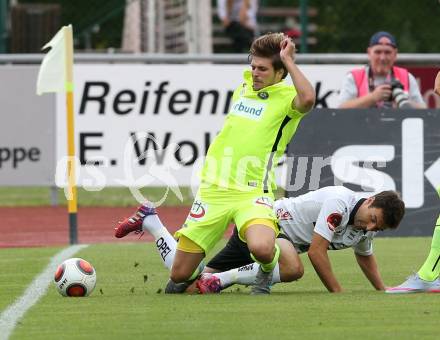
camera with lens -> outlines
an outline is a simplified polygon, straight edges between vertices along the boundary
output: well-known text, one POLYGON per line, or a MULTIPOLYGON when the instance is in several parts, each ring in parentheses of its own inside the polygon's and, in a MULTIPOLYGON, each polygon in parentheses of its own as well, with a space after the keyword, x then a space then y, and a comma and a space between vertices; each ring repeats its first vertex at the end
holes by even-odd
POLYGON ((403 85, 399 80, 394 78, 395 79, 392 79, 390 84, 392 93, 391 94, 391 98, 396 104, 398 108, 412 108, 412 107, 409 101, 409 97, 407 93, 402 89, 404 89, 403 85))

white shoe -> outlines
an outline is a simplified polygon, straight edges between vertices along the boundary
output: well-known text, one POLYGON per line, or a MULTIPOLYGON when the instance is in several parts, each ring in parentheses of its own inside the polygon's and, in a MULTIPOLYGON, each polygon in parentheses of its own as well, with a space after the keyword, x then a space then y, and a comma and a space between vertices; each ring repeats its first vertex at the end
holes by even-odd
POLYGON ((416 272, 408 278, 405 282, 398 286, 386 288, 385 292, 393 294, 416 293, 423 292, 440 293, 440 282, 439 278, 433 281, 426 281, 420 278, 416 272))

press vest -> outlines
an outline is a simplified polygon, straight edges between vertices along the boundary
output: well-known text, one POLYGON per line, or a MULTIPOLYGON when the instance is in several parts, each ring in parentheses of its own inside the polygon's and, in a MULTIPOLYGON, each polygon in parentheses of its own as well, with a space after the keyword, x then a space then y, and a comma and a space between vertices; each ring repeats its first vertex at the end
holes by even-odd
MULTIPOLYGON (((351 71, 357 88, 358 97, 366 96, 369 92, 368 72, 366 72, 367 68, 363 67, 361 68, 355 69, 351 71)), ((409 79, 408 72, 406 69, 394 66, 393 71, 394 77, 399 80, 402 84, 405 92, 409 92, 409 79)))

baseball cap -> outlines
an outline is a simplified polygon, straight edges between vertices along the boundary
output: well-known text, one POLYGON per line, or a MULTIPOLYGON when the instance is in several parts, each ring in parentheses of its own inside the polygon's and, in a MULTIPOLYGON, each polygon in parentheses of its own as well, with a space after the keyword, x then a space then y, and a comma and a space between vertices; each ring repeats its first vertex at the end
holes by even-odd
POLYGON ((385 37, 385 38, 389 39, 390 43, 387 43, 387 45, 391 45, 392 47, 397 48, 397 44, 396 40, 394 36, 388 32, 384 31, 380 31, 378 32, 377 32, 371 36, 369 44, 370 47, 376 45, 380 44, 379 40, 385 37))

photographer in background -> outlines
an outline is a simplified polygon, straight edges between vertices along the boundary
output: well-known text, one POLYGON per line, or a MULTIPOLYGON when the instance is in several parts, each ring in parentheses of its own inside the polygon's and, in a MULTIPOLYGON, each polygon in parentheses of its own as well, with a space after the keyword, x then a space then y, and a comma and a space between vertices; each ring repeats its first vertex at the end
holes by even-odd
POLYGON ((417 83, 413 75, 409 73, 406 69, 394 66, 397 58, 397 45, 395 37, 387 32, 382 31, 376 33, 371 37, 367 51, 369 61, 369 65, 361 68, 354 69, 348 73, 343 83, 339 96, 339 108, 349 109, 350 108, 426 108, 417 83))

